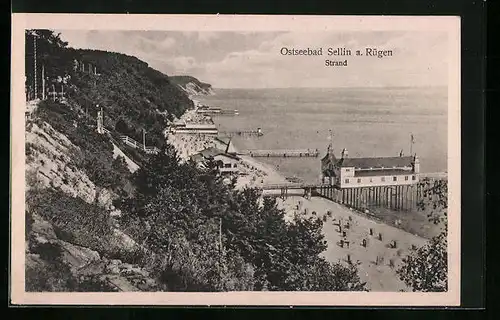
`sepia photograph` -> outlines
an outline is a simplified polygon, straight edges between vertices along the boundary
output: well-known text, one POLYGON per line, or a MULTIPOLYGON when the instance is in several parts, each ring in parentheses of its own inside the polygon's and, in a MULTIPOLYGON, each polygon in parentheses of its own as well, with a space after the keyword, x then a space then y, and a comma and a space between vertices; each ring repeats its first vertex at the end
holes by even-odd
POLYGON ((16 46, 13 73, 18 115, 13 117, 13 149, 19 150, 14 172, 18 172, 13 197, 23 204, 12 211, 12 273, 21 278, 12 282, 21 298, 37 303, 58 303, 84 301, 86 292, 92 304, 106 303, 106 297, 114 297, 113 303, 181 304, 175 296, 185 298, 185 304, 213 304, 356 304, 455 305, 459 303, 460 221, 459 22, 451 17, 427 20, 417 16, 412 27, 393 17, 352 18, 272 17, 267 23, 260 17, 156 17, 158 24, 149 23, 147 17, 128 18, 93 15, 66 15, 44 15, 30 24, 26 15, 19 15, 12 39, 16 46), (184 30, 180 19, 194 23, 184 30))

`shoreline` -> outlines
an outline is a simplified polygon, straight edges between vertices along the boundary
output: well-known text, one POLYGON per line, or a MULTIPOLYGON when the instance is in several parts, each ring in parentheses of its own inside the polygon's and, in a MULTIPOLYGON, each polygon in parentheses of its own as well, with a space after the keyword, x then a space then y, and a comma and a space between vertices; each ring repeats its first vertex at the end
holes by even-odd
MULTIPOLYGON (((248 187, 257 187, 263 184, 270 184, 283 183, 287 182, 286 177, 269 165, 259 161, 251 157, 243 155, 238 155, 241 169, 237 179, 236 188, 241 189, 248 187)), ((212 147, 217 147, 216 137, 202 134, 172 134, 167 129, 165 137, 169 144, 173 145, 182 161, 186 161, 195 154, 205 149, 212 147)), ((186 110, 182 116, 176 120, 191 122, 213 121, 211 117, 204 115, 197 114, 197 110, 200 105, 200 103, 195 96, 189 95, 189 97, 194 104, 194 108, 186 110)), ((237 147, 232 144, 235 153, 239 153, 237 147)))

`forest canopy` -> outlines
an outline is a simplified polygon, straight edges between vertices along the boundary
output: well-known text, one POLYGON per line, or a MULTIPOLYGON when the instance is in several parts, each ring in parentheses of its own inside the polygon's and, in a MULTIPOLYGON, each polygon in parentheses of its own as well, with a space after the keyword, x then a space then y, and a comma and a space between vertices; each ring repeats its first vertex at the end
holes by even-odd
POLYGON ((63 41, 59 35, 49 30, 32 30, 26 32, 26 93, 33 95, 35 87, 35 71, 37 97, 42 97, 42 69, 45 77, 45 88, 46 94, 54 89, 59 92, 64 90, 68 103, 77 105, 95 118, 98 109, 103 108, 105 126, 110 130, 115 130, 115 125, 120 120, 127 125, 128 131, 120 133, 129 135, 140 142, 143 128, 147 131, 147 143, 160 147, 163 143, 163 132, 169 120, 180 116, 187 109, 194 105, 186 94, 172 81, 169 76, 149 67, 147 63, 134 57, 119 53, 95 50, 75 49, 68 47, 68 43, 63 41), (36 69, 35 66, 35 42, 36 44, 36 69))

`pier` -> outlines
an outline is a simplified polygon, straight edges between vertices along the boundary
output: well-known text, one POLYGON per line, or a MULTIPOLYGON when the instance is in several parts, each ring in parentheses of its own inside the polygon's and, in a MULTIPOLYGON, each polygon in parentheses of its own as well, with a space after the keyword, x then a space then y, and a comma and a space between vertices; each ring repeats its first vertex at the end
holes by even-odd
POLYGON ((422 197, 422 185, 413 185, 388 186, 372 187, 359 187, 339 189, 332 186, 321 186, 315 189, 315 194, 360 211, 366 210, 372 207, 380 207, 398 211, 409 211, 417 209, 417 203, 422 197))
POLYGON ((448 173, 446 172, 433 172, 431 173, 420 173, 420 178, 438 179, 448 179, 448 173))
POLYGON ((239 153, 242 155, 247 155, 253 157, 285 157, 283 158, 290 157, 318 157, 319 153, 318 149, 284 149, 280 150, 243 150, 239 153))
POLYGON ((238 110, 232 110, 222 109, 217 107, 213 107, 203 106, 198 108, 196 111, 198 114, 207 115, 237 115, 239 114, 238 110))
POLYGON ((260 128, 257 128, 257 130, 246 130, 226 131, 219 131, 219 134, 222 136, 230 137, 239 136, 263 136, 263 134, 264 134, 260 128))
POLYGON ((238 110, 220 110, 220 112, 214 114, 214 115, 223 116, 235 116, 239 115, 239 114, 238 110))
MULTIPOLYGON (((376 186, 370 186, 341 188, 337 186, 326 183, 291 183, 263 184, 256 188, 258 188, 264 191, 269 191, 280 190, 279 196, 287 199, 289 190, 298 190, 302 189, 305 197, 319 196, 360 211, 364 211, 371 208, 386 208, 397 211, 412 211, 417 209, 417 204, 423 199, 425 191, 425 184, 419 184, 396 185, 376 186)), ((419 173, 420 182, 424 178, 441 180, 447 178, 447 172, 419 173)))
POLYGON ((318 188, 318 185, 306 183, 296 183, 288 182, 290 183, 267 184, 262 185, 258 188, 264 191, 269 191, 280 190, 280 197, 284 199, 288 197, 288 190, 304 190, 304 197, 311 197, 316 189, 318 188))
POLYGON ((257 188, 266 191, 280 190, 279 196, 284 199, 288 197, 289 190, 298 190, 302 189, 304 197, 320 196, 351 208, 358 210, 363 211, 371 207, 383 207, 398 211, 408 211, 416 209, 418 201, 422 198, 422 186, 414 185, 379 187, 369 187, 347 188, 341 189, 331 185, 325 184, 291 183, 282 183, 280 184, 265 184, 257 188))

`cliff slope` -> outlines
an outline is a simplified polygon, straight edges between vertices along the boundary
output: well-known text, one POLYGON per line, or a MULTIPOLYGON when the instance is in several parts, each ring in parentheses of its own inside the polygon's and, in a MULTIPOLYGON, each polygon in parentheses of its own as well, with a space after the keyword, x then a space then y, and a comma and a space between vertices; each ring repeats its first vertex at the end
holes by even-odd
POLYGON ((190 95, 212 95, 213 93, 212 87, 209 83, 204 83, 195 78, 191 76, 171 76, 170 79, 172 83, 178 86, 185 92, 190 95))

